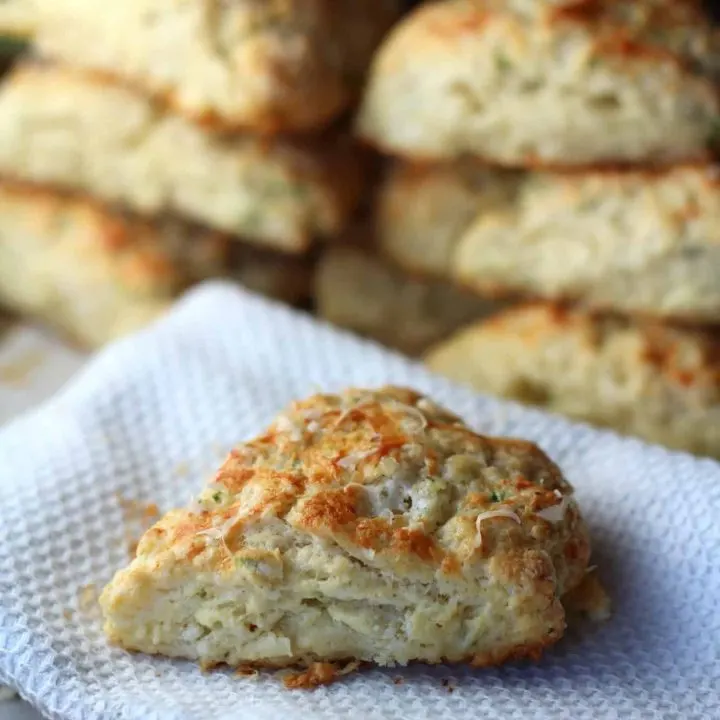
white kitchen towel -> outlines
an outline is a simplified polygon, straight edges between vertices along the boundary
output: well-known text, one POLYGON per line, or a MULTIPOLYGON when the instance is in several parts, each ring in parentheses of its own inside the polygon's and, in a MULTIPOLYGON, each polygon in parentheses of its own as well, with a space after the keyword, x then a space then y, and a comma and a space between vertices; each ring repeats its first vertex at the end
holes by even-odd
POLYGON ((86 719, 364 719, 565 718, 572 720, 619 718, 694 720, 720 717, 720 466, 480 396, 433 376, 417 364, 302 315, 221 284, 210 284, 193 292, 160 324, 101 353, 59 397, 0 432, 0 682, 9 682, 50 717, 86 719), (257 433, 287 402, 318 390, 400 383, 425 391, 466 418, 478 431, 532 438, 557 460, 572 482, 592 530, 600 574, 614 596, 615 614, 607 624, 572 632, 537 664, 522 663, 491 670, 439 667, 363 671, 317 691, 287 691, 272 675, 250 680, 223 670, 204 675, 193 664, 129 654, 105 645, 94 603, 82 603, 127 561, 127 528, 121 504, 156 502, 162 510, 187 503, 232 445, 257 433))

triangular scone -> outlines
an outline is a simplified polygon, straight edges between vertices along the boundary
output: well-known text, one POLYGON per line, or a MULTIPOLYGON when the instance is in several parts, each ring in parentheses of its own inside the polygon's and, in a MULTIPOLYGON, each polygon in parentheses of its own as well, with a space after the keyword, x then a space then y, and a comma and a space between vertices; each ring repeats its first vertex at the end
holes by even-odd
POLYGON ((317 136, 267 138, 248 133, 220 134, 176 115, 130 87, 74 67, 27 61, 14 68, 0 88, 0 175, 21 182, 50 186, 72 193, 84 193, 145 216, 171 216, 197 223, 263 248, 294 254, 306 254, 316 237, 331 238, 344 230, 362 196, 368 157, 346 134, 335 128, 317 136))
POLYGON ((470 155, 508 167, 586 166, 637 163, 663 165, 707 159, 718 140, 718 34, 700 0, 451 0, 422 4, 396 26, 375 55, 358 121, 359 134, 367 141, 393 155, 420 161, 437 161, 470 155))
POLYGON ((432 348, 424 357, 431 370, 475 390, 542 407, 547 410, 676 449, 720 459, 720 336, 715 328, 662 323, 642 319, 592 313, 582 308, 569 308, 549 303, 537 303, 515 306, 470 325, 432 348))
POLYGON ((450 661, 485 665, 535 655, 562 636, 566 622, 560 596, 578 584, 587 570, 589 540, 569 485, 546 455, 530 442, 478 436, 454 416, 413 391, 389 387, 375 391, 351 389, 340 395, 319 395, 293 405, 260 437, 235 449, 193 508, 173 511, 146 533, 130 566, 118 573, 100 597, 110 641, 129 649, 199 660, 205 667, 221 663, 278 667, 339 660, 371 661, 381 665, 450 661))

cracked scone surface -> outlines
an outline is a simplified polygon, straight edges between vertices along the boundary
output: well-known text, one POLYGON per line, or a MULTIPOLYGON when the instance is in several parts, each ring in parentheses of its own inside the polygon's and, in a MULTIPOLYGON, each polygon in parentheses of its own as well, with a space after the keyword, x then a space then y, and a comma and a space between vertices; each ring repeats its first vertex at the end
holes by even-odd
POLYGON ((399 163, 386 180, 381 195, 377 237, 383 253, 406 269, 438 273, 486 296, 521 296, 559 301, 576 301, 588 307, 678 320, 715 323, 720 322, 720 234, 720 168, 712 164, 687 165, 661 170, 591 170, 580 172, 547 172, 508 173, 465 162, 429 167, 399 163))
POLYGON ((0 172, 6 177, 90 193, 110 202, 118 202, 142 214, 169 213, 190 219, 264 247, 298 253, 308 248, 314 236, 331 236, 343 229, 362 192, 364 160, 348 137, 333 133, 308 140, 264 139, 249 135, 226 136, 208 131, 165 110, 136 92, 67 67, 27 64, 15 70, 0 90, 0 172))
POLYGON ((98 5, 95 0, 53 0, 43 9, 38 42, 42 55, 113 75, 163 98, 182 113, 228 128, 273 133, 315 129, 344 111, 357 96, 373 51, 401 11, 402 0, 239 0, 221 3, 214 0, 134 0, 98 5))
POLYGON ((429 352, 426 359, 431 369, 477 390, 540 406, 556 412, 681 450, 720 458, 720 341, 716 330, 705 330, 589 314, 579 310, 570 311, 540 303, 511 310, 464 329, 429 352))
POLYGON ((448 159, 468 154, 506 165, 579 165, 642 162, 662 164, 706 157, 709 144, 717 142, 717 123, 720 106, 716 89, 718 35, 698 0, 639 0, 633 3, 608 0, 447 0, 421 6, 395 28, 376 55, 359 119, 359 131, 367 139, 390 153, 414 159, 448 159))
POLYGON ((479 666, 537 654, 562 636, 565 624, 561 595, 577 585, 586 573, 589 551, 586 529, 568 483, 547 456, 530 442, 478 436, 456 417, 413 391, 389 387, 378 390, 350 389, 339 395, 318 395, 291 405, 261 436, 236 448, 192 508, 172 511, 145 534, 129 567, 120 571, 101 594, 108 639, 128 649, 194 659, 208 666, 220 663, 283 666, 351 659, 389 665, 420 661, 471 662, 479 666))

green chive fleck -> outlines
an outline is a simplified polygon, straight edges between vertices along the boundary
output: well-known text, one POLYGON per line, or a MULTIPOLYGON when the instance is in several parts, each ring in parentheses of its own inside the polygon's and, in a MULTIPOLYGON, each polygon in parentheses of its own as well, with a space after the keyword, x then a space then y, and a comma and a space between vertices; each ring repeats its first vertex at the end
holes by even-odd
POLYGON ((712 120, 711 126, 708 137, 708 144, 711 148, 715 148, 720 147, 720 118, 717 117, 712 120))
POLYGON ((508 57, 501 51, 497 51, 494 56, 496 68, 497 68, 499 72, 504 73, 508 71, 512 68, 512 64, 508 57))
POLYGON ((495 491, 492 491, 490 495, 490 499, 492 503, 497 503, 501 501, 503 499, 501 494, 495 491))

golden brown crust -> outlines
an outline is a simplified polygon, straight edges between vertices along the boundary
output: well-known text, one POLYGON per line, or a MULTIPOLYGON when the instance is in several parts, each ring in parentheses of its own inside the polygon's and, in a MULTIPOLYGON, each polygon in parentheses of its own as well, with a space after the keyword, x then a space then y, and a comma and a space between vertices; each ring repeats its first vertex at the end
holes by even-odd
MULTIPOLYGON (((453 416, 428 405, 419 394, 407 389, 387 388, 375 393, 357 390, 349 391, 342 397, 320 395, 295 404, 265 434, 233 451, 214 479, 214 485, 238 500, 216 510, 182 514, 162 522, 147 535, 161 537, 163 545, 192 544, 195 537, 213 526, 236 522, 224 538, 229 550, 242 546, 243 528, 268 515, 283 518, 294 527, 309 534, 332 539, 344 546, 371 549, 395 568, 416 564, 448 568, 458 559, 462 562, 494 552, 494 526, 505 527, 505 519, 489 518, 483 527, 481 552, 475 545, 475 523, 458 532, 451 549, 441 547, 433 527, 411 526, 402 514, 391 517, 372 515, 367 504, 367 489, 383 480, 383 467, 402 467, 409 462, 428 473, 440 473, 454 454, 482 454, 489 465, 502 469, 502 495, 512 496, 513 511, 530 521, 536 513, 558 504, 558 494, 568 487, 558 469, 536 445, 522 440, 482 437, 474 433, 453 416), (239 498, 252 497, 252 503, 239 498)), ((547 583, 552 566, 532 555, 511 554, 498 560, 497 571, 509 582, 517 581, 523 572, 534 582, 547 583)), ((586 565, 590 548, 583 533, 563 540, 563 556, 572 565, 586 565)), ((496 491, 467 494, 462 504, 476 514, 495 505, 496 491)), ((224 564, 228 558, 223 552, 204 557, 206 561, 224 564)), ((577 513, 569 511, 571 525, 577 513)))
MULTIPOLYGON (((678 327, 649 320, 638 325, 640 343, 637 356, 638 362, 658 373, 668 382, 685 387, 697 384, 713 388, 713 395, 720 390, 720 336, 717 330, 700 327, 678 327), (687 346, 691 341, 693 348, 692 364, 687 362, 687 346)), ((487 329, 498 334, 512 333, 521 339, 531 350, 544 342, 549 335, 561 335, 567 333, 578 333, 586 350, 592 352, 601 352, 604 344, 618 331, 632 326, 632 321, 615 316, 577 311, 568 306, 538 303, 524 305, 489 318, 486 322, 487 329), (532 314, 532 322, 525 321, 532 314)))
POLYGON ((287 675, 282 681, 287 689, 311 689, 322 685, 326 685, 332 683, 338 678, 337 668, 333 663, 315 662, 305 671, 300 673, 287 675))
POLYGON ((280 256, 241 244, 224 235, 169 217, 145 218, 80 194, 61 192, 51 188, 0 180, 0 301, 16 311, 46 322, 81 347, 96 347, 155 318, 189 284, 212 277, 232 278, 253 290, 291 302, 298 302, 308 297, 311 278, 310 259, 280 256))
MULTIPOLYGON (((113 211, 106 205, 93 198, 72 193, 67 193, 28 183, 0 180, 0 195, 4 202, 28 209, 26 220, 42 235, 48 234, 61 216, 77 226, 92 227, 91 238, 97 250, 119 260, 116 266, 120 279, 130 287, 147 288, 166 296, 182 286, 186 278, 163 252, 154 223, 113 211)), ((208 240, 212 242, 214 234, 208 233, 208 240)))
POLYGON ((433 370, 481 390, 526 402, 678 449, 716 457, 720 455, 720 334, 714 329, 666 324, 589 313, 576 309, 540 303, 515 308, 463 331, 430 352, 425 359, 433 370))

